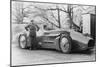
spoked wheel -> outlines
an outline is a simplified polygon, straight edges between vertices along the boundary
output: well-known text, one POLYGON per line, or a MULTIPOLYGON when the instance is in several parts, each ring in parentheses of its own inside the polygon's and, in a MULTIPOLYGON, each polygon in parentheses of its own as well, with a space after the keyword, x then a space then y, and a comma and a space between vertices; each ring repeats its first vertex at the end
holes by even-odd
POLYGON ((64 53, 70 53, 71 49, 71 39, 68 35, 66 36, 67 35, 62 35, 60 39, 60 50, 64 53))
POLYGON ((25 34, 21 34, 20 36, 19 34, 19 40, 18 38, 19 43, 19 47, 23 49, 27 47, 27 36, 25 34))

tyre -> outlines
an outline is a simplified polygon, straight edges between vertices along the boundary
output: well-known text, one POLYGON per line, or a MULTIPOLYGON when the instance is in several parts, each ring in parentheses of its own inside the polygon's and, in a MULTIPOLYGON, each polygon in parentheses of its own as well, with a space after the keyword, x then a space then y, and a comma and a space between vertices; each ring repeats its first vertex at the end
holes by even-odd
POLYGON ((66 53, 70 53, 71 51, 71 39, 69 35, 63 34, 62 34, 60 38, 60 39, 59 45, 61 52, 66 53))
POLYGON ((19 47, 23 49, 27 48, 27 36, 24 34, 20 34, 18 39, 19 47))

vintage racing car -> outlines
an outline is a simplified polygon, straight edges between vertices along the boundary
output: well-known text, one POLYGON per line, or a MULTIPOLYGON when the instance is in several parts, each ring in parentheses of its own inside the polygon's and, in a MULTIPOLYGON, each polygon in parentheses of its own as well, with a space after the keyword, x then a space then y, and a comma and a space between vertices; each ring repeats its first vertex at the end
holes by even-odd
MULTIPOLYGON (((68 53, 72 51, 73 50, 77 50, 75 49, 81 50, 85 50, 90 49, 94 47, 94 41, 91 37, 83 35, 82 33, 77 32, 73 30, 65 29, 52 29, 50 30, 44 29, 43 25, 37 32, 36 30, 36 40, 38 44, 36 45, 40 47, 38 48, 46 48, 55 49, 60 51, 64 53, 68 53)), ((21 33, 20 34, 18 39, 19 45, 21 48, 26 48, 30 47, 29 42, 29 31, 25 31, 21 33)))

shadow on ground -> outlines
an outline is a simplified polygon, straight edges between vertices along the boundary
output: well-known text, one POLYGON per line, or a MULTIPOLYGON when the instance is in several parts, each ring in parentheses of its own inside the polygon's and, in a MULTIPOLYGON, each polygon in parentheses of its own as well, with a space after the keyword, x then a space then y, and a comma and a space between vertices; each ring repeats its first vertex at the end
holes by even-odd
MULTIPOLYGON (((95 48, 94 49, 81 51, 79 50, 70 52, 70 54, 79 54, 90 55, 96 53, 95 48)), ((64 54, 62 52, 55 49, 43 48, 38 48, 37 50, 36 48, 35 51, 40 51, 40 50, 43 51, 41 50, 46 51, 50 51, 56 53, 54 52, 64 54)), ((14 46, 17 47, 17 48, 22 50, 18 45, 14 46)), ((28 48, 26 49, 22 49, 25 50, 27 50, 34 51, 34 50, 31 50, 28 48)))

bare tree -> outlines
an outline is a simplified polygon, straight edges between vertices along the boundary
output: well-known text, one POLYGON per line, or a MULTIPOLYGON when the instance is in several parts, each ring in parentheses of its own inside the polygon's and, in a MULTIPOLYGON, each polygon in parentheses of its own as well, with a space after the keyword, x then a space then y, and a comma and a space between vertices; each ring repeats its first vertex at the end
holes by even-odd
POLYGON ((18 3, 16 2, 13 6, 13 12, 12 12, 14 17, 14 21, 19 24, 22 24, 25 16, 26 18, 28 13, 29 12, 25 11, 26 9, 30 7, 24 7, 24 4, 19 2, 18 3))
MULTIPOLYGON (((68 5, 67 9, 66 8, 63 8, 64 9, 60 8, 57 5, 56 8, 47 8, 47 9, 40 8, 35 6, 35 8, 42 10, 42 11, 45 10, 45 11, 57 11, 57 15, 59 16, 56 19, 53 13, 51 15, 56 20, 56 22, 58 22, 58 27, 61 28, 61 19, 60 19, 60 13, 61 11, 64 12, 68 14, 68 17, 66 17, 70 19, 70 29, 72 25, 74 26, 77 27, 77 25, 73 22, 73 8, 75 8, 75 7, 71 7, 71 5, 68 5)), ((47 19, 47 17, 43 17, 47 19)), ((48 18, 49 19, 49 18, 48 18)), ((49 21, 50 21, 50 20, 49 21)))
POLYGON ((72 4, 65 5, 68 7, 66 8, 62 6, 62 7, 63 8, 59 7, 59 5, 56 5, 55 8, 49 7, 45 8, 37 7, 35 4, 35 6, 31 4, 29 6, 25 7, 24 8, 23 3, 17 3, 14 9, 16 12, 14 13, 15 19, 17 23, 23 23, 23 19, 25 16, 26 18, 28 14, 34 14, 34 17, 33 18, 38 16, 39 17, 40 17, 47 22, 58 28, 61 28, 61 22, 62 24, 61 19, 62 21, 60 14, 62 12, 66 13, 67 17, 65 19, 69 18, 70 26, 70 28, 75 27, 73 28, 80 29, 80 27, 76 24, 75 23, 73 20, 73 18, 76 18, 73 16, 74 14, 73 15, 74 11, 72 10, 78 7, 81 7, 82 10, 87 10, 82 7, 83 6, 77 5, 70 5, 72 4), (55 16, 53 12, 56 11, 57 16, 55 16), (48 11, 49 12, 51 13, 49 15, 52 17, 48 17, 48 11), (52 21, 51 19, 52 18, 56 21, 52 21), (30 9, 30 7, 35 7, 32 9, 30 9), (26 11, 27 8, 31 10, 29 11, 30 10, 26 11))
MULTIPOLYGON (((60 5, 56 5, 54 9, 54 7, 40 8, 42 7, 33 6, 34 8, 39 10, 40 13, 37 13, 37 16, 39 16, 46 20, 46 21, 59 28, 61 28, 61 22, 62 24, 61 19, 60 13, 62 12, 66 13, 67 17, 65 19, 69 18, 70 26, 70 28, 74 28, 73 27, 78 30, 80 30, 80 27, 82 23, 81 24, 82 20, 81 22, 82 18, 80 17, 78 17, 79 19, 80 20, 79 23, 80 23, 79 26, 75 23, 76 22, 72 20, 75 18, 77 18, 75 17, 73 16, 75 12, 73 10, 77 8, 79 9, 77 10, 81 10, 81 13, 83 11, 87 11, 88 14, 90 12, 86 10, 92 8, 90 7, 86 8, 88 9, 84 9, 82 5, 73 5, 69 4, 65 6, 67 6, 67 8, 63 7, 62 8, 58 6, 60 5), (55 19, 55 21, 59 24, 55 24, 55 22, 51 21, 49 17, 47 16, 46 12, 48 12, 49 11, 52 13, 50 14, 53 19, 55 19), (54 16, 53 10, 54 11, 56 11, 57 16, 54 16), (81 8, 79 8, 79 7, 80 7, 81 8)), ((78 19, 77 19, 77 20, 78 20, 78 19)))
MULTIPOLYGON (((58 6, 57 5, 55 9, 53 8, 43 9, 35 6, 35 8, 39 9, 40 11, 44 12, 51 11, 51 15, 53 19, 54 18, 58 24, 59 25, 53 24, 55 23, 51 21, 48 17, 43 15, 43 13, 42 13, 41 17, 45 19, 50 23, 55 26, 59 28, 61 28, 60 19, 60 10, 58 6), (58 17, 58 18, 55 17, 52 11, 57 11, 58 17)), ((38 16, 40 16, 39 14, 38 16)), ((46 15, 46 14, 45 13, 45 15, 46 15)))
MULTIPOLYGON (((54 23, 54 22, 49 19, 51 18, 48 18, 47 11, 48 10, 38 9, 38 11, 31 12, 35 14, 34 15, 33 18, 38 17, 40 17, 48 23, 49 23, 58 28, 60 27, 54 23)), ((52 18, 55 18, 53 14, 54 13, 50 14, 54 17, 52 18)), ((56 21, 57 21, 57 20, 56 19, 56 21)))

